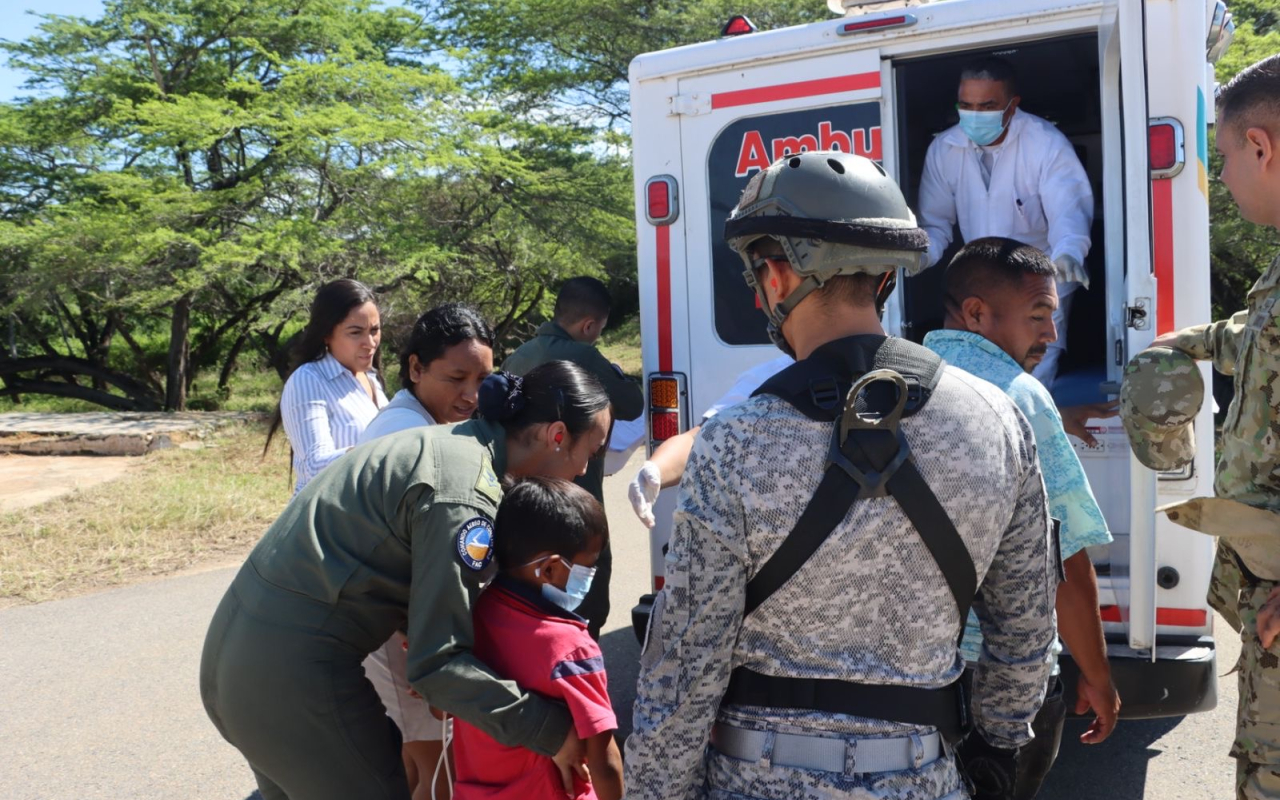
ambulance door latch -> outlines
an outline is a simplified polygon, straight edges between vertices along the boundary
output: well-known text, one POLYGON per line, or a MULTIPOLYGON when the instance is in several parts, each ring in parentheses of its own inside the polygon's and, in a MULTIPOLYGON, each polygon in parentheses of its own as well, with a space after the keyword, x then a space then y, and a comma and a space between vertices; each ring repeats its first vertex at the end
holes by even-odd
POLYGON ((711 95, 704 93, 695 93, 691 94, 679 94, 668 97, 668 116, 695 116, 710 113, 712 109, 711 95))
POLYGON ((1144 297, 1134 298, 1133 305, 1125 307, 1125 326, 1141 331, 1148 330, 1150 325, 1149 311, 1150 299, 1144 297))

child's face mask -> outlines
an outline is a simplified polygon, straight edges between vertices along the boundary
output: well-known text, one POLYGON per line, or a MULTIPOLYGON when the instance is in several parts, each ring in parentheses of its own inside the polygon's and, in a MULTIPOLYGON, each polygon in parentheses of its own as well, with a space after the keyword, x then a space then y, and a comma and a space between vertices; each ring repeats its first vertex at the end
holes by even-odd
MULTIPOLYGON (((589 567, 579 564, 572 564, 569 577, 563 590, 548 582, 543 583, 541 589, 544 598, 567 611, 574 611, 585 598, 589 591, 596 571, 595 567, 589 567)), ((548 560, 552 556, 547 556, 528 563, 524 566, 548 560)), ((541 577, 541 566, 535 570, 535 577, 541 577)))

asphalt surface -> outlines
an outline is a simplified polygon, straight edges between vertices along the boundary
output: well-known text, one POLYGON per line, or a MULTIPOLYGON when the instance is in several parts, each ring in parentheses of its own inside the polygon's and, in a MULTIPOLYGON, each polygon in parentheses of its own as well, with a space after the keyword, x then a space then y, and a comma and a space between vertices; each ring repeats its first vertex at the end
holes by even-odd
MULTIPOLYGON (((242 800, 255 796, 252 776, 237 752, 222 740, 204 715, 196 685, 199 655, 208 621, 236 568, 225 567, 60 601, 0 611, 0 798, 7 800, 242 800)), ((1226 756, 1234 725, 1235 676, 1220 678, 1218 709, 1184 718, 1123 722, 1108 742, 1087 748, 1074 741, 1084 724, 1070 722, 1060 757, 1041 796, 1045 800, 1079 798, 1196 800, 1233 797, 1234 762, 1226 756)), ((605 484, 615 557, 612 613, 603 638, 612 696, 624 730, 628 733, 639 649, 630 628, 630 608, 649 584, 647 538, 625 499, 625 487, 640 458, 605 484)), ((1229 672, 1240 647, 1231 631, 1219 622, 1219 674, 1229 672)))

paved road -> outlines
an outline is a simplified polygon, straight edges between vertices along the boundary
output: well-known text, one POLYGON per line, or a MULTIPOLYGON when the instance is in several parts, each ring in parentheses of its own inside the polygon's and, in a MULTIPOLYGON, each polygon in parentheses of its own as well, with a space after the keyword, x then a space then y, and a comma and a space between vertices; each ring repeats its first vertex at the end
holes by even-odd
MULTIPOLYGON (((66 600, 0 611, 0 798, 7 800, 243 800, 254 795, 252 777, 236 751, 222 741, 204 716, 197 690, 198 657, 207 623, 235 569, 227 567, 66 600)), ((1225 755, 1233 724, 1236 685, 1233 676, 1220 680, 1218 710, 1190 718, 1124 723, 1108 743, 1088 748, 1068 742, 1041 798, 1052 800, 1090 796, 1117 800, 1229 798, 1232 794, 1233 763, 1225 755)), ((642 526, 633 519, 625 499, 626 471, 605 483, 615 551, 614 611, 604 637, 612 696, 627 729, 639 649, 629 627, 629 608, 647 588, 648 555, 642 526)), ((1220 645, 1219 673, 1226 673, 1238 653, 1238 645, 1225 636, 1220 645)))

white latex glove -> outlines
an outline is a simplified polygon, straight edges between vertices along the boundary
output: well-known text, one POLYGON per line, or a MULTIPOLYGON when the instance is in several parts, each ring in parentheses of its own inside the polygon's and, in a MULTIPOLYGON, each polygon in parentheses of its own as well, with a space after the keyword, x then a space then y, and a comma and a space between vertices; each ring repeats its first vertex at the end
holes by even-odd
POLYGON ((1063 254, 1053 262, 1057 273, 1057 280, 1062 283, 1069 283, 1073 282, 1080 283, 1085 290, 1089 289, 1089 275, 1083 265, 1072 256, 1063 254))
POLYGON ((652 505, 656 500, 661 489, 661 477, 659 469, 653 462, 646 460, 628 487, 628 497, 638 518, 649 528, 653 528, 655 524, 652 505))

